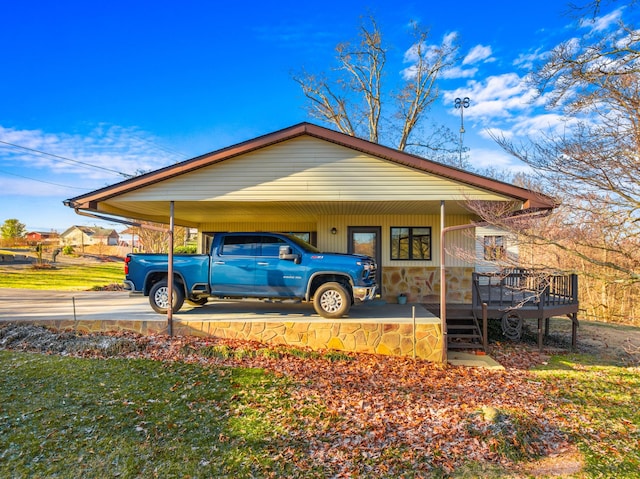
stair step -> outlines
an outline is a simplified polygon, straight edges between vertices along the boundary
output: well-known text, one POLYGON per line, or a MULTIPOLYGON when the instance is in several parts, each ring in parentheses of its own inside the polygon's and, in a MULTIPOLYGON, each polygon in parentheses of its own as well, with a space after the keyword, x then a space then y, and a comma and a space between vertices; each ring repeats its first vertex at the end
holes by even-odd
POLYGON ((454 329, 476 329, 476 326, 473 324, 447 324, 447 327, 449 330, 454 329))
POLYGON ((449 339, 481 339, 480 335, 475 333, 473 334, 461 334, 455 333, 453 334, 449 333, 448 336, 449 339))
POLYGON ((453 342, 455 343, 448 343, 447 348, 450 349, 483 349, 482 344, 474 343, 453 342))

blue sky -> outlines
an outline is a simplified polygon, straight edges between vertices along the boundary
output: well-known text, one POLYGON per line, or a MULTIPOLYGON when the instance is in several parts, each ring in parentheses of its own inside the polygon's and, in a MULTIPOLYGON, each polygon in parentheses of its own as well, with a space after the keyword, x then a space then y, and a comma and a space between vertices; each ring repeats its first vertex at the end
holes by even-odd
POLYGON ((522 81, 536 59, 563 40, 611 27, 620 18, 630 21, 623 1, 610 3, 595 23, 578 29, 563 0, 539 0, 535 2, 491 1, 366 1, 280 2, 178 1, 5 1, 0 5, 0 176, 0 221, 17 217, 29 230, 62 232, 71 225, 109 225, 73 213, 62 201, 124 179, 126 175, 162 167, 304 121, 315 121, 307 115, 305 97, 290 76, 303 68, 311 72, 328 71, 334 64, 334 48, 340 41, 355 40, 362 15, 374 15, 389 47, 387 81, 393 84, 408 66, 405 55, 412 45, 407 26, 412 20, 430 28, 432 42, 439 43, 448 35, 457 34, 461 60, 440 82, 441 98, 430 113, 433 120, 458 131, 461 117, 453 105, 455 97, 471 97, 471 106, 465 110, 465 141, 471 163, 476 167, 519 168, 487 135, 492 128, 517 139, 560 124, 558 118, 541 110, 522 81))

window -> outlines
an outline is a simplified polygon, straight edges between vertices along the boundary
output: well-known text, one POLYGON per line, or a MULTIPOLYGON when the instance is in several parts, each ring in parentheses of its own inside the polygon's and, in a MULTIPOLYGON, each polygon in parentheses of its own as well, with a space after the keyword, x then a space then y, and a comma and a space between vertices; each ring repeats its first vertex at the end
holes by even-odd
POLYGON ((279 257, 279 250, 280 246, 285 246, 289 244, 282 239, 277 237, 269 236, 262 236, 262 247, 260 256, 266 256, 279 257))
POLYGON ((285 233, 290 235, 291 236, 296 237, 314 246, 317 245, 317 233, 315 232, 285 232, 285 233))
POLYGON ((391 260, 431 260, 431 227, 391 227, 391 260))
POLYGON ((495 261, 504 259, 506 256, 506 251, 504 237, 502 236, 484 236, 484 259, 490 261, 495 261))
POLYGON ((239 235, 237 236, 228 236, 224 238, 224 242, 221 253, 223 255, 256 256, 257 245, 260 241, 259 236, 249 235, 239 235))

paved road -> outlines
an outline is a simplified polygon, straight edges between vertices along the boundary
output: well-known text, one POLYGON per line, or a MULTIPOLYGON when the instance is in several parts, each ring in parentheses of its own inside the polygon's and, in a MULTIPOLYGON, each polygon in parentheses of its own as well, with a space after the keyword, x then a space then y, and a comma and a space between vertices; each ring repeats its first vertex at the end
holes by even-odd
MULTIPOLYGON (((0 320, 8 321, 25 320, 101 320, 166 321, 166 316, 155 313, 151 308, 146 297, 138 296, 130 296, 128 292, 110 292, 106 291, 90 292, 83 291, 75 292, 42 291, 22 289, 0 288, 0 320)), ((206 305, 201 307, 185 304, 179 313, 174 314, 174 320, 189 321, 234 321, 259 320, 271 321, 322 320, 310 304, 292 303, 272 303, 257 301, 224 301, 212 300, 206 305)), ((354 306, 345 321, 353 320, 358 321, 366 320, 392 322, 406 322, 412 319, 413 305, 387 304, 383 302, 372 302, 365 305, 354 306)), ((416 319, 429 322, 434 321, 434 316, 420 305, 415 305, 416 319)))

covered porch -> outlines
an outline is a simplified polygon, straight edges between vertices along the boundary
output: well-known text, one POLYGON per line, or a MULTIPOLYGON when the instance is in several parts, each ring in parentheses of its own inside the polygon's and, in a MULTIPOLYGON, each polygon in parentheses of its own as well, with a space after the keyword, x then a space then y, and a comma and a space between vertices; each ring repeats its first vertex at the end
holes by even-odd
MULTIPOLYGON (((375 258, 378 265, 380 299, 388 304, 395 303, 401 294, 416 305, 435 302, 448 303, 471 303, 475 242, 472 225, 479 219, 469 206, 470 201, 505 205, 505 212, 543 212, 554 208, 553 200, 537 193, 307 123, 303 123, 127 180, 66 201, 78 213, 100 218, 154 222, 198 228, 199 252, 207 252, 208 239, 219 231, 270 231, 296 234, 324 251, 366 254, 375 258)), ((440 320, 441 358, 446 360, 444 315, 433 315, 440 320)))

